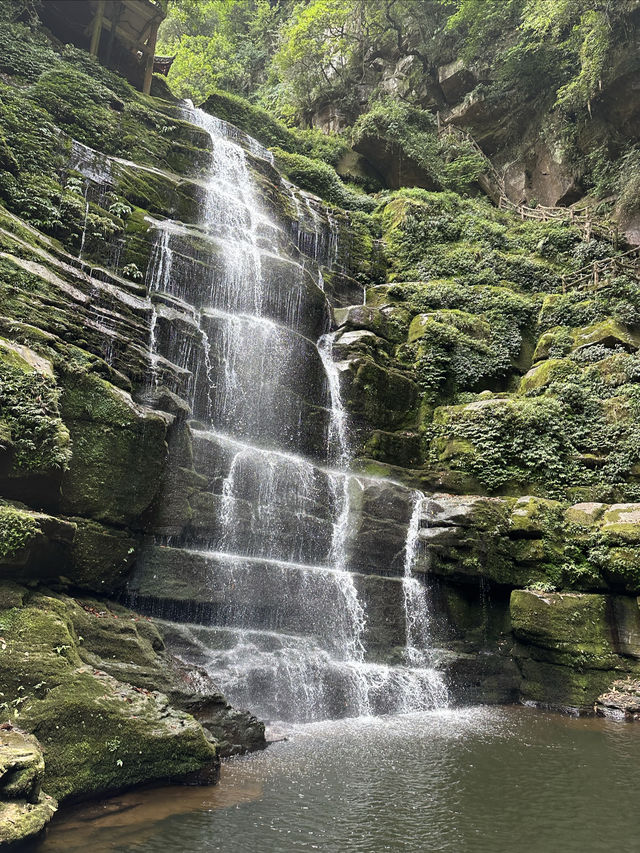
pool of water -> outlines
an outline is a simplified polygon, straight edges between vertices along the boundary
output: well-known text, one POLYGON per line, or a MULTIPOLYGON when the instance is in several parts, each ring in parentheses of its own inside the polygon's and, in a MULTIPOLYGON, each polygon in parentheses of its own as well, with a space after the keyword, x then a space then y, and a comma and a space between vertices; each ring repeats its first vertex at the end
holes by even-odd
POLYGON ((361 853, 447 851, 454 853, 597 853, 607 850, 640 851, 640 726, 594 719, 572 718, 525 708, 477 708, 382 718, 363 718, 286 727, 277 734, 288 737, 262 753, 226 762, 219 786, 207 788, 162 788, 130 793, 99 803, 64 811, 53 821, 45 839, 32 848, 39 853, 182 853, 186 851, 224 851, 228 853, 282 853, 289 851, 324 851, 328 853, 361 853))

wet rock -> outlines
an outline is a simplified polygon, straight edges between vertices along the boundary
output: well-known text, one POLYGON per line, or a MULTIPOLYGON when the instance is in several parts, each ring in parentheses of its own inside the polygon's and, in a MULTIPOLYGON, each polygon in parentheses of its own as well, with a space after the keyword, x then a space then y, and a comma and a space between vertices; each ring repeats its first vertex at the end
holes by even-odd
POLYGON ((461 526, 468 527, 472 525, 476 508, 480 502, 488 502, 493 499, 475 495, 467 495, 463 496, 440 494, 435 494, 425 502, 424 508, 423 521, 425 529, 442 527, 461 526))
POLYGON ((410 489, 391 482, 363 479, 352 482, 350 493, 350 514, 352 527, 347 545, 349 567, 357 571, 401 574, 404 570, 405 549, 407 530, 413 507, 414 495, 410 489))
POLYGON ((640 680, 628 679, 614 681, 609 690, 598 697, 593 708, 597 716, 604 717, 615 720, 626 720, 631 721, 640 720, 640 680))
POLYGON ((405 340, 409 323, 408 312, 394 306, 384 306, 380 308, 363 305, 359 305, 346 308, 336 309, 335 314, 339 328, 345 328, 349 330, 365 329, 389 341, 400 343, 405 340))

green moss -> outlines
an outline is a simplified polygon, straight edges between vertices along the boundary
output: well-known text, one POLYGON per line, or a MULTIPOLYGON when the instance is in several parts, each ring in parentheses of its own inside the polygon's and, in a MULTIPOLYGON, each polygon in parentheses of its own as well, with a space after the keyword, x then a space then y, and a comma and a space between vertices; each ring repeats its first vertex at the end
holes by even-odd
POLYGON ((415 409, 417 401, 417 387, 413 381, 397 370, 384 367, 369 358, 358 357, 348 361, 349 371, 342 376, 345 402, 350 411, 364 418, 370 423, 383 428, 396 428, 415 421, 415 409))
POLYGON ((45 751, 45 789, 60 798, 82 796, 119 789, 143 782, 176 777, 205 768, 216 769, 216 753, 200 726, 189 715, 173 710, 162 695, 134 688, 83 662, 85 643, 101 649, 107 658, 121 654, 128 631, 134 639, 125 652, 126 657, 149 667, 161 667, 149 641, 137 636, 131 614, 122 612, 123 625, 115 613, 93 606, 93 616, 67 597, 33 593, 22 606, 0 612, 0 629, 7 642, 0 655, 0 677, 4 693, 0 718, 18 720, 22 728, 36 734, 45 751), (84 639, 74 626, 74 616, 87 635, 84 639), (146 644, 146 654, 137 658, 134 650, 146 644), (96 631, 104 637, 101 642, 95 638, 96 631))
POLYGON ((371 213, 377 206, 375 200, 363 193, 344 185, 333 168, 327 164, 300 154, 289 153, 281 149, 275 148, 274 153, 277 167, 292 181, 302 188, 317 195, 332 203, 349 210, 359 210, 371 213))
POLYGON ((254 137, 267 147, 279 149, 284 152, 306 156, 335 166, 349 147, 339 136, 325 134, 318 130, 302 130, 288 127, 266 110, 237 95, 218 90, 211 93, 202 106, 204 110, 238 127, 246 133, 254 137))
POLYGON ((67 468, 70 456, 69 434, 60 417, 59 406, 59 390, 52 376, 42 371, 47 363, 25 348, 20 348, 0 339, 0 404, 5 431, 10 431, 14 467, 32 471, 42 471, 67 468), (25 359, 30 358, 35 367, 25 359))
POLYGON ((570 359, 548 359, 532 368, 521 380, 519 389, 520 393, 525 394, 532 392, 537 392, 547 387, 554 381, 567 379, 579 373, 579 368, 570 359))
POLYGON ((61 380, 63 386, 61 409, 72 438, 74 450, 70 466, 63 479, 62 502, 65 512, 113 524, 132 523, 147 509, 158 491, 167 452, 166 438, 167 422, 161 415, 136 405, 127 394, 99 377, 70 371, 61 380))
POLYGON ((566 426, 564 409, 557 400, 541 398, 532 400, 516 400, 488 399, 465 405, 439 408, 435 410, 431 438, 430 456, 432 463, 437 465, 452 440, 460 440, 473 447, 473 452, 448 457, 447 462, 453 467, 475 476, 490 492, 512 484, 523 486, 538 484, 549 494, 560 492, 571 476, 573 467, 573 450, 566 426))
POLYGON ((46 70, 60 63, 59 55, 54 51, 45 36, 39 32, 35 32, 29 27, 18 22, 0 21, 0 70, 5 74, 16 77, 23 81, 33 82, 46 70))
POLYGON ((66 575, 70 575, 73 586, 93 590, 102 594, 108 594, 122 586, 132 567, 136 554, 136 539, 127 532, 114 529, 79 518, 74 518, 77 528, 74 538, 70 558, 70 565, 66 575))
POLYGON ((0 559, 5 560, 11 557, 27 546, 30 542, 40 531, 39 525, 31 513, 20 510, 10 506, 0 506, 0 559))
POLYGON ((35 803, 18 800, 5 802, 0 802, 0 843, 4 845, 17 845, 36 837, 44 828, 55 812, 58 804, 52 797, 42 794, 35 803))
POLYGON ((524 677, 522 688, 524 697, 551 704, 582 708, 591 711, 596 697, 605 690, 618 673, 634 672, 637 668, 632 660, 620 653, 611 638, 637 630, 638 616, 637 605, 629 599, 599 595, 584 595, 514 590, 511 595, 511 616, 514 633, 518 642, 513 652, 524 677))
POLYGON ((607 601, 606 596, 563 593, 539 593, 523 590, 514 590, 511 595, 511 616, 514 633, 519 640, 530 643, 548 651, 548 659, 559 664, 576 664, 576 658, 581 658, 581 666, 609 669, 616 664, 616 656, 611 643, 611 636, 607 613, 607 601))
POLYGON ((571 261, 561 255, 550 258, 542 254, 542 247, 529 251, 522 248, 526 240, 524 232, 530 223, 519 223, 509 214, 497 210, 485 199, 465 199, 454 193, 439 193, 416 189, 402 189, 388 197, 378 210, 383 222, 384 242, 390 264, 390 280, 434 279, 445 276, 462 280, 465 284, 497 286, 505 282, 510 282, 512 287, 531 292, 559 289, 561 274, 571 261))

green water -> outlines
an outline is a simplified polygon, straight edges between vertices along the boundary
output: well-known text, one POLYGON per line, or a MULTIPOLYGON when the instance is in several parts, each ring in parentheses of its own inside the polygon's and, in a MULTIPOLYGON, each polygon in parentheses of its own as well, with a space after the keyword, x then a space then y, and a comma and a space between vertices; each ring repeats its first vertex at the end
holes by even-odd
POLYGON ((39 853, 176 853, 184 851, 224 851, 228 853, 278 853, 288 851, 325 851, 329 853, 381 853, 385 851, 475 853, 593 853, 597 851, 640 852, 640 726, 593 719, 576 719, 525 708, 469 709, 399 717, 335 721, 287 728, 287 741, 273 744, 266 752, 226 763, 219 786, 208 788, 166 788, 126 794, 103 803, 67 811, 54 820, 46 839, 33 848, 39 853))

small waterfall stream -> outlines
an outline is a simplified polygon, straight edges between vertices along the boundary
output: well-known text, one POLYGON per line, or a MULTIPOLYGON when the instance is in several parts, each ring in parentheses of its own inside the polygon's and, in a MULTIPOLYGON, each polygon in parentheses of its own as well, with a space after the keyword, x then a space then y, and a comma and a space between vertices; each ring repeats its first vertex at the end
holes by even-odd
MULTIPOLYGON (((167 220, 151 223, 157 235, 146 283, 153 304, 151 344, 152 385, 163 383, 163 365, 174 365, 173 375, 184 376, 184 386, 171 388, 189 401, 195 468, 210 482, 211 514, 192 541, 179 543, 180 575, 188 576, 208 614, 181 628, 187 662, 197 648, 198 656, 229 701, 267 719, 307 720, 427 709, 444 704, 447 692, 430 659, 425 589, 410 573, 417 540, 417 508, 408 529, 401 606, 406 614, 404 661, 370 652, 367 638, 372 626, 363 587, 368 579, 349 570, 352 491, 363 482, 349 471, 351 456, 347 415, 340 399, 339 367, 332 358, 331 314, 319 266, 337 263, 338 229, 331 215, 323 218, 307 197, 277 174, 268 151, 232 126, 196 108, 186 108, 186 118, 209 133, 213 150, 201 204, 201 220, 198 227, 167 220), (266 203, 257 174, 267 177, 290 202, 298 218, 290 231, 266 203)), ((170 549, 155 547, 148 556, 155 580, 170 549)))

